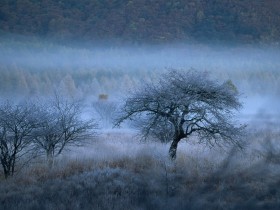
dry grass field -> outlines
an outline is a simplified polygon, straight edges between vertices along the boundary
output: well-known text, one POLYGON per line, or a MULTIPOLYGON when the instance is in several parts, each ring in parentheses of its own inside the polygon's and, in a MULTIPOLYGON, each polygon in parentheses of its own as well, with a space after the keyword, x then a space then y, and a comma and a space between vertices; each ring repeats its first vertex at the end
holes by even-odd
POLYGON ((176 161, 170 161, 167 155, 169 145, 155 142, 142 142, 136 137, 134 132, 127 130, 104 130, 96 140, 84 147, 74 148, 57 159, 52 169, 48 168, 44 160, 39 158, 35 160, 15 175, 6 180, 1 175, 0 188, 0 209, 60 209, 192 209, 280 209, 280 203, 280 175, 280 150, 279 146, 280 134, 279 128, 250 128, 246 137, 248 143, 242 152, 233 148, 209 148, 204 145, 197 145, 195 138, 180 143, 176 161))

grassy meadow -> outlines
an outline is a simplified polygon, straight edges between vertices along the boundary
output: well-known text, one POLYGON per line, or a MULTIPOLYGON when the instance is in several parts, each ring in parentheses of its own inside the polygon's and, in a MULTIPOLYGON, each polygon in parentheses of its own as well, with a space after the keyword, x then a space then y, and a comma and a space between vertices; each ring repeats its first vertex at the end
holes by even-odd
POLYGON ((133 133, 124 130, 104 131, 92 144, 82 148, 72 148, 70 152, 63 155, 56 160, 53 168, 49 169, 45 161, 39 158, 34 160, 30 164, 8 180, 1 178, 0 199, 1 209, 143 209, 276 209, 280 207, 279 195, 280 155, 277 144, 280 136, 279 129, 271 130, 267 128, 263 128, 254 130, 247 135, 248 144, 245 150, 240 151, 235 148, 207 148, 203 145, 197 145, 195 137, 186 142, 181 142, 179 146, 178 157, 175 162, 170 161, 167 155, 168 145, 156 142, 141 142, 133 133))

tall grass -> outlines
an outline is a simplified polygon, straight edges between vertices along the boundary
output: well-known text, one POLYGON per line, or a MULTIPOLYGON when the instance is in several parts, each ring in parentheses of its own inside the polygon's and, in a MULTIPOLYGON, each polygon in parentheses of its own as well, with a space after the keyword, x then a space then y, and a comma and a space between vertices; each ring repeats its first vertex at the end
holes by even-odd
POLYGON ((280 192, 279 188, 280 182, 280 151, 277 146, 280 136, 279 130, 264 128, 258 131, 254 130, 247 135, 247 147, 242 151, 231 148, 207 148, 202 145, 197 145, 195 137, 187 142, 181 142, 179 146, 178 157, 175 162, 170 161, 167 156, 168 145, 154 142, 141 142, 130 131, 104 131, 97 141, 83 148, 77 148, 59 157, 50 171, 43 159, 37 159, 14 177, 0 181, 0 209, 280 209, 280 192))

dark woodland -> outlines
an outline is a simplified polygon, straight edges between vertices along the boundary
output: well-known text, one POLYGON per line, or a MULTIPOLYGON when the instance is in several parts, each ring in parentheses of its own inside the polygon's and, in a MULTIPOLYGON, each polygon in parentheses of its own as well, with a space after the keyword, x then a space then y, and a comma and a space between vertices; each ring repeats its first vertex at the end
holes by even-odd
POLYGON ((12 33, 24 35, 31 35, 54 39, 60 42, 79 40, 84 40, 97 42, 103 40, 119 43, 127 42, 135 44, 142 43, 162 43, 182 41, 211 42, 223 42, 260 43, 279 43, 280 31, 280 2, 276 0, 242 1, 244 0, 215 0, 211 1, 205 0, 190 0, 186 1, 178 0, 85 0, 81 1, 73 0, 39 0, 35 1, 31 0, 2 0, 0 4, 0 23, 1 33, 12 33))

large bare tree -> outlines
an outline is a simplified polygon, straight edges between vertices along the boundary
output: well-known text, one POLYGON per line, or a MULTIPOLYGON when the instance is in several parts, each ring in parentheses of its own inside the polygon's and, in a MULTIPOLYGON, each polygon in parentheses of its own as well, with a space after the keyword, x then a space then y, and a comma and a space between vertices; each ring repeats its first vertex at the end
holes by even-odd
POLYGON ((176 154, 178 143, 183 139, 187 139, 191 134, 196 134, 200 141, 208 143, 222 145, 225 143, 234 144, 241 147, 240 136, 243 126, 238 126, 232 121, 234 112, 241 108, 241 104, 239 101, 239 95, 231 82, 222 82, 211 79, 210 75, 206 72, 202 72, 194 70, 184 71, 174 70, 170 70, 165 74, 163 74, 157 83, 150 83, 144 84, 133 92, 128 96, 117 120, 115 125, 119 125, 126 120, 132 120, 137 121, 138 126, 140 126, 143 137, 146 138, 151 135, 155 135, 167 133, 166 137, 170 137, 171 144, 169 154, 172 159, 176 159, 176 154))

